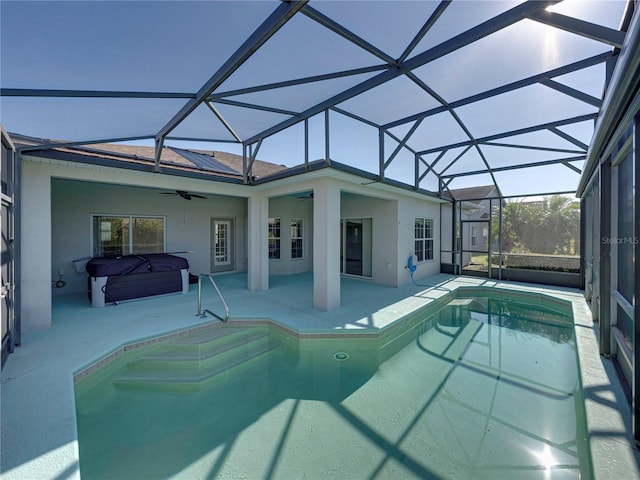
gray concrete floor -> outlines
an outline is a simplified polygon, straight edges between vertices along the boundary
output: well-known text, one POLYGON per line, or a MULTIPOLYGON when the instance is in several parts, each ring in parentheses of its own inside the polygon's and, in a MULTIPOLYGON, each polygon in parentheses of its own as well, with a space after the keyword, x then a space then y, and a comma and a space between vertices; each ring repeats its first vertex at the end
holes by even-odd
MULTIPOLYGON (((53 324, 49 329, 24 333, 22 344, 10 357, 2 370, 1 470, 3 479, 51 479, 80 478, 74 401, 73 376, 103 357, 132 342, 201 325, 203 320, 195 316, 197 305, 197 289, 193 284, 189 293, 128 302, 102 308, 91 308, 86 295, 73 294, 55 297, 52 308, 53 324)), ((573 306, 596 479, 640 478, 640 457, 631 440, 630 411, 610 361, 598 356, 596 331, 582 293, 577 290, 502 282, 477 278, 437 275, 421 281, 421 286, 410 284, 395 288, 379 286, 365 280, 341 278, 341 308, 326 312, 313 308, 312 274, 270 277, 270 290, 254 292, 246 290, 246 274, 217 275, 216 280, 231 309, 231 321, 270 319, 302 333, 337 331, 357 332, 380 329, 462 286, 481 286, 546 294, 569 301, 573 306)), ((203 306, 221 314, 222 306, 210 286, 204 286, 203 306)))

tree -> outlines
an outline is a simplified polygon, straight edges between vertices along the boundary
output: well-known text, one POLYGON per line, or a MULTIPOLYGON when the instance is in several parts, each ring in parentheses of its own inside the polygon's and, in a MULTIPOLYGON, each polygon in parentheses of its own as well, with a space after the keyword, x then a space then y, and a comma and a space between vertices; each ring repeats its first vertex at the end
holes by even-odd
MULTIPOLYGON (((521 199, 507 203, 502 207, 502 240, 503 252, 518 253, 533 253, 557 255, 577 255, 579 247, 580 212, 580 203, 571 198, 559 195, 554 195, 539 201, 526 201, 521 199)), ((498 218, 498 209, 494 209, 492 221, 495 229, 493 238, 497 238, 498 218)))

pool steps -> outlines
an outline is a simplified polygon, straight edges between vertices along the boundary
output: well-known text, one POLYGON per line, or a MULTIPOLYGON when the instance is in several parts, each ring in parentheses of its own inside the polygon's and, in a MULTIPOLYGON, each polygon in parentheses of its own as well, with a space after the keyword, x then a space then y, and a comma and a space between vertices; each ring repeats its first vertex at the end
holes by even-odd
POLYGON ((127 364, 126 370, 113 381, 113 385, 120 389, 154 391, 187 392, 202 390, 216 385, 264 362, 268 358, 279 354, 279 346, 267 331, 260 329, 232 326, 225 328, 220 328, 194 335, 177 338, 166 343, 166 348, 161 352, 144 356, 127 364))

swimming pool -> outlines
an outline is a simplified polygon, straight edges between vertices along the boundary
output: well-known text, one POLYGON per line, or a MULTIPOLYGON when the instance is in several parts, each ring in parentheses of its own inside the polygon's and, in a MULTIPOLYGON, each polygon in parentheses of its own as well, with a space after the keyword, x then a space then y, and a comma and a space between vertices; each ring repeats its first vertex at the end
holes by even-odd
POLYGON ((76 403, 81 474, 83 478, 463 478, 592 478, 583 400, 570 308, 561 304, 513 295, 486 296, 480 290, 453 295, 379 333, 299 336, 278 327, 230 322, 154 345, 131 350, 76 383, 76 403))

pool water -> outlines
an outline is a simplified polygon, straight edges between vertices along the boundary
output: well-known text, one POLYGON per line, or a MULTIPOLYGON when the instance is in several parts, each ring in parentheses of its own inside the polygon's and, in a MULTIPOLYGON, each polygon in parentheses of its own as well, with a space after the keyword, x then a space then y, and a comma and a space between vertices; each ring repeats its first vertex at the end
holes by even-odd
POLYGON ((376 336, 300 339, 265 324, 241 328, 231 322, 217 328, 130 352, 75 384, 81 474, 83 479, 229 478, 460 479, 574 479, 592 477, 586 434, 584 407, 571 315, 562 309, 504 298, 458 298, 404 321, 401 325, 376 336))

